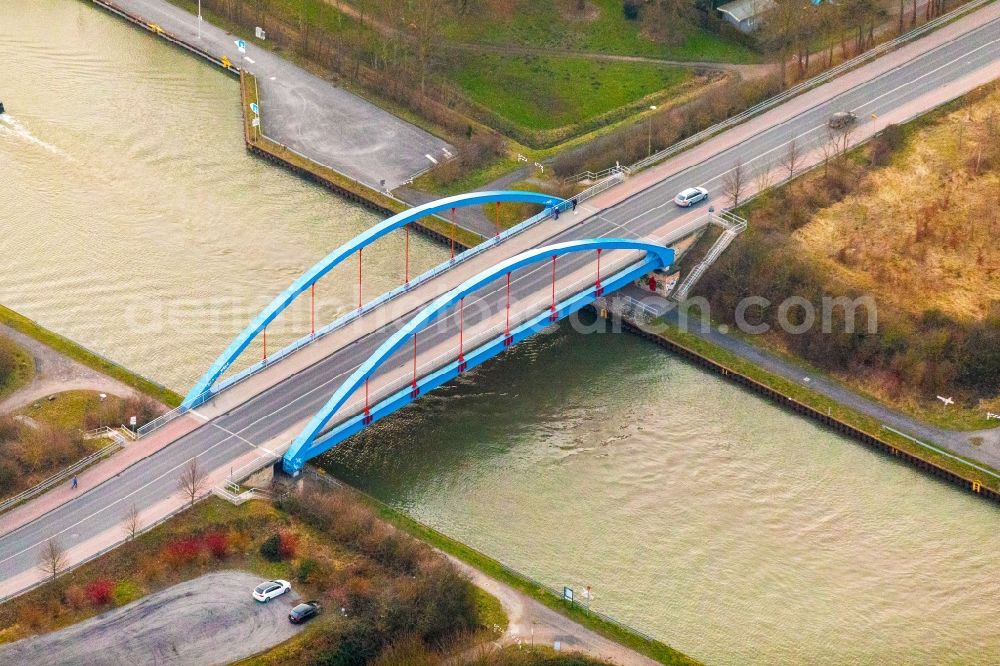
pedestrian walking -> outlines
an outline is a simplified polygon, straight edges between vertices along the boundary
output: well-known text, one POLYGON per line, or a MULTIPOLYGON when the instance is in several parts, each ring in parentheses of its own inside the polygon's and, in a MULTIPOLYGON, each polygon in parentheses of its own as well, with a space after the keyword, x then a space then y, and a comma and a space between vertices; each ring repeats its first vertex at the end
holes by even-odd
POLYGON ((73 489, 77 489, 78 487, 78 478, 75 474, 72 478, 71 487, 73 489))
POLYGON ((572 209, 574 213, 576 212, 578 203, 578 200, 575 196, 572 200, 572 209))
POLYGON ((557 220, 559 219, 560 210, 558 206, 554 206, 554 219, 557 220))

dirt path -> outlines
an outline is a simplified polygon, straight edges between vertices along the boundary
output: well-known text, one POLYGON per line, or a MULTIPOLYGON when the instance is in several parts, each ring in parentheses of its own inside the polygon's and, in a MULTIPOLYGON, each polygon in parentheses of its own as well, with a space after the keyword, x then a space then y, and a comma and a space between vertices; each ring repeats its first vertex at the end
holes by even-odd
POLYGON ((522 593, 493 579, 461 561, 446 555, 456 568, 470 577, 475 585, 499 599, 509 619, 508 629, 498 642, 500 645, 519 644, 534 644, 552 647, 558 642, 561 650, 582 653, 620 665, 635 666, 653 666, 657 662, 598 634, 590 630, 522 593))
POLYGON ((72 390, 92 390, 123 397, 131 396, 136 392, 130 387, 119 381, 81 364, 67 357, 44 344, 5 325, 0 324, 0 334, 4 335, 28 351, 33 356, 36 372, 31 382, 0 402, 0 415, 32 403, 54 393, 72 390))
POLYGON ((229 663, 263 651, 290 638, 302 628, 288 622, 287 613, 297 600, 294 590, 266 604, 258 603, 251 598, 251 590, 261 581, 257 576, 243 571, 226 571, 206 575, 153 594, 125 606, 56 632, 0 646, 0 663, 41 664, 49 666, 86 664, 90 666, 129 664, 133 666, 182 664, 204 666, 229 663))

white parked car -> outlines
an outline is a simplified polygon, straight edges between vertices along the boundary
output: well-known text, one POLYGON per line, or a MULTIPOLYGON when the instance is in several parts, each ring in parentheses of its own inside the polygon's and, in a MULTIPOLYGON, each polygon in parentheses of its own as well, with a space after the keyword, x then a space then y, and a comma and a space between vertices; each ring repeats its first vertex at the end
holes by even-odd
POLYGON ((684 190, 675 197, 674 202, 677 206, 684 207, 689 207, 708 198, 708 191, 702 187, 692 187, 684 190))
POLYGON ((260 602, 266 602, 283 594, 291 589, 291 585, 288 581, 280 580, 274 580, 262 583, 255 588, 252 595, 254 599, 260 602))

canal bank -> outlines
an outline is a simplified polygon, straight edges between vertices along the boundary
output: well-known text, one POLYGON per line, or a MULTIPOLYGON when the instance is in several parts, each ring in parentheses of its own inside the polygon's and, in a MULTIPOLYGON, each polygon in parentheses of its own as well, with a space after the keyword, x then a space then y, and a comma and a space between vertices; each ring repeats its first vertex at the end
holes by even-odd
MULTIPOLYGON (((896 432, 841 404, 837 404, 838 416, 832 416, 830 402, 807 388, 797 386, 746 361, 696 335, 660 321, 651 326, 629 318, 622 318, 621 323, 624 330, 643 338, 746 389, 763 396, 778 406, 815 421, 832 430, 898 459, 929 474, 989 500, 1000 503, 1000 478, 992 471, 896 432)), ((601 312, 602 316, 610 316, 606 310, 601 312)))

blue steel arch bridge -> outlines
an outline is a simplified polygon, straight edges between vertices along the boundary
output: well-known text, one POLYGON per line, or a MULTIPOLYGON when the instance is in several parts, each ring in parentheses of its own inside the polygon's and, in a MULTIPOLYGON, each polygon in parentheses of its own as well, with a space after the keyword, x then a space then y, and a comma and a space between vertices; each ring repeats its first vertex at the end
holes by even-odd
POLYGON ((283 470, 296 475, 307 461, 323 453, 375 422, 486 360, 650 272, 672 266, 674 251, 652 241, 614 237, 584 238, 506 252, 496 262, 481 257, 474 268, 470 260, 505 242, 514 242, 519 233, 575 208, 575 203, 545 194, 521 191, 487 191, 449 197, 409 209, 372 227, 324 257, 270 302, 225 349, 187 394, 177 413, 195 409, 247 377, 271 367, 293 353, 394 300, 401 301, 424 285, 441 291, 412 301, 417 305, 386 326, 364 330, 359 336, 369 338, 347 370, 329 381, 329 399, 302 427, 282 457, 283 470), (460 208, 507 202, 542 205, 542 212, 503 234, 456 256, 413 280, 409 275, 409 225, 427 216, 460 208), (317 331, 313 314, 309 334, 268 358, 266 343, 267 328, 298 298, 308 297, 315 313, 315 285, 335 267, 356 260, 358 268, 358 308, 317 331), (365 304, 362 298, 363 250, 376 241, 400 229, 407 234, 405 284, 365 304), (222 377, 257 338, 263 339, 262 361, 229 378, 222 377), (434 278, 451 272, 453 286, 434 278))

